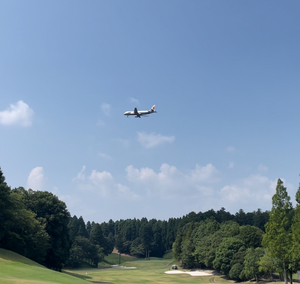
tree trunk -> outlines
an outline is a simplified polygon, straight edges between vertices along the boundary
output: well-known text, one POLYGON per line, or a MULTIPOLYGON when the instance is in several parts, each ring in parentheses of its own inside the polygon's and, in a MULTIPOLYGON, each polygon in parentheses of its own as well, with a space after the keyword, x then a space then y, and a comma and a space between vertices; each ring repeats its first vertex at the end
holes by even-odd
POLYGON ((273 276, 271 271, 270 274, 271 282, 273 282, 273 276))
POLYGON ((284 267, 284 273, 283 271, 284 275, 284 280, 285 284, 288 284, 287 277, 286 273, 285 262, 283 263, 284 267))
POLYGON ((292 270, 288 271, 290 272, 290 284, 293 284, 293 274, 292 270))

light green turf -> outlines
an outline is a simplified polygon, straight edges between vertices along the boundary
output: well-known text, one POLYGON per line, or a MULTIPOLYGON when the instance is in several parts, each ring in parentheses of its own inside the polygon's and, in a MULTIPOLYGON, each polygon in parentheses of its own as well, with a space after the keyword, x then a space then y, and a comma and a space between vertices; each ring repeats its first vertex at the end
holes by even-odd
MULTIPOLYGON (((95 283, 133 283, 131 284, 140 283, 201 283, 205 284, 216 283, 229 283, 233 281, 228 281, 221 276, 203 276, 194 277, 186 274, 176 275, 170 275, 165 273, 165 271, 169 270, 174 262, 174 259, 170 258, 170 254, 161 259, 155 258, 150 260, 133 259, 132 261, 128 261, 121 264, 122 266, 131 267, 137 267, 133 270, 128 270, 120 268, 98 269, 86 269, 66 270, 65 272, 75 276, 75 275, 82 276, 88 276, 92 278, 88 280, 95 283)), ((114 256, 110 256, 112 259, 114 256)))
POLYGON ((2 249, 0 249, 0 283, 3 284, 51 284, 55 283, 60 284, 84 284, 91 283, 84 280, 83 279, 88 279, 88 277, 81 277, 82 279, 76 277, 73 277, 67 274, 54 271, 46 268, 40 265, 35 262, 28 259, 13 252, 2 249))
POLYGON ((128 260, 120 265, 130 267, 136 267, 136 269, 111 268, 110 263, 118 262, 118 255, 109 255, 104 262, 100 263, 100 267, 106 267, 98 269, 87 266, 79 269, 65 269, 63 273, 56 272, 48 269, 26 258, 12 252, 0 249, 0 284, 75 284, 108 283, 114 284, 123 283, 139 284, 150 283, 164 284, 181 283, 196 283, 207 284, 216 283, 225 284, 234 283, 234 281, 227 281, 224 277, 219 275, 207 276, 192 276, 185 274, 169 275, 164 272, 171 269, 172 264, 176 263, 172 257, 171 252, 160 259, 156 258, 151 258, 151 260, 144 260, 131 257, 122 256, 122 260, 128 260))

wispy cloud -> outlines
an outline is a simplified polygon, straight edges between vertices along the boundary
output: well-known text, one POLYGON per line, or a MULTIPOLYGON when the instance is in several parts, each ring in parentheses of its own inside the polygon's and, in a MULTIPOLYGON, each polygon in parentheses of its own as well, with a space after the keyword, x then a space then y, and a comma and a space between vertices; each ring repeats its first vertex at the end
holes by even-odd
POLYGON ((15 104, 11 104, 8 109, 5 110, 0 112, 0 124, 9 126, 10 125, 18 125, 26 127, 31 126, 32 122, 32 118, 34 113, 32 109, 25 103, 21 100, 15 104))
POLYGON ((140 144, 147 149, 152 148, 165 143, 170 143, 174 142, 175 138, 175 136, 164 136, 160 134, 158 134, 152 133, 148 134, 144 132, 138 132, 137 135, 138 135, 137 139, 140 144))
POLYGON ((86 167, 85 165, 84 165, 81 170, 77 175, 72 181, 81 180, 83 181, 85 178, 85 172, 84 174, 86 167))
POLYGON ((111 160, 113 158, 111 156, 105 153, 103 153, 99 152, 98 155, 99 157, 107 160, 111 160))
POLYGON ((110 114, 111 106, 110 105, 106 103, 102 103, 101 108, 103 112, 106 116, 109 116, 110 114))
POLYGON ((37 167, 33 169, 32 169, 29 175, 27 182, 27 187, 32 189, 33 190, 43 190, 44 185, 44 181, 45 177, 44 176, 44 172, 43 167, 37 167))
POLYGON ((130 99, 131 102, 137 104, 138 105, 139 104, 139 100, 132 97, 130 99))
POLYGON ((234 153, 236 151, 235 147, 231 146, 229 146, 226 148, 226 152, 230 153, 234 153))
POLYGON ((260 164, 258 167, 258 171, 261 172, 267 172, 268 171, 268 167, 266 165, 260 164))

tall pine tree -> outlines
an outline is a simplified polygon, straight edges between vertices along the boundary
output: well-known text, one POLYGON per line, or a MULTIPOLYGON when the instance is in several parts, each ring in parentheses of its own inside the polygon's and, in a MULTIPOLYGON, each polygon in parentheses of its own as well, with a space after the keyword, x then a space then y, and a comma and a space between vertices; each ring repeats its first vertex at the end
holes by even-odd
POLYGON ((272 256, 278 258, 281 262, 282 267, 284 272, 284 279, 286 284, 287 282, 286 270, 291 267, 291 252, 292 234, 291 230, 293 209, 290 200, 290 198, 287 193, 286 187, 283 186, 283 182, 278 178, 276 189, 276 193, 272 196, 272 206, 269 221, 265 224, 266 232, 263 237, 263 246, 267 248, 271 252, 272 256))

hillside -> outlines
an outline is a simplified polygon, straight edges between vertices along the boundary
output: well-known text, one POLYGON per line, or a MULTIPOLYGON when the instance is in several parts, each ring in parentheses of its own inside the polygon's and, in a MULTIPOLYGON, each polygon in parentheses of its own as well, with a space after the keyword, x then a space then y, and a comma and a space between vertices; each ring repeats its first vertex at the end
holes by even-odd
POLYGON ((85 278, 83 275, 81 279, 66 274, 47 269, 41 265, 22 256, 16 253, 4 249, 0 249, 0 283, 3 284, 24 283, 33 284, 50 284, 86 284, 90 282, 84 280, 85 278))

